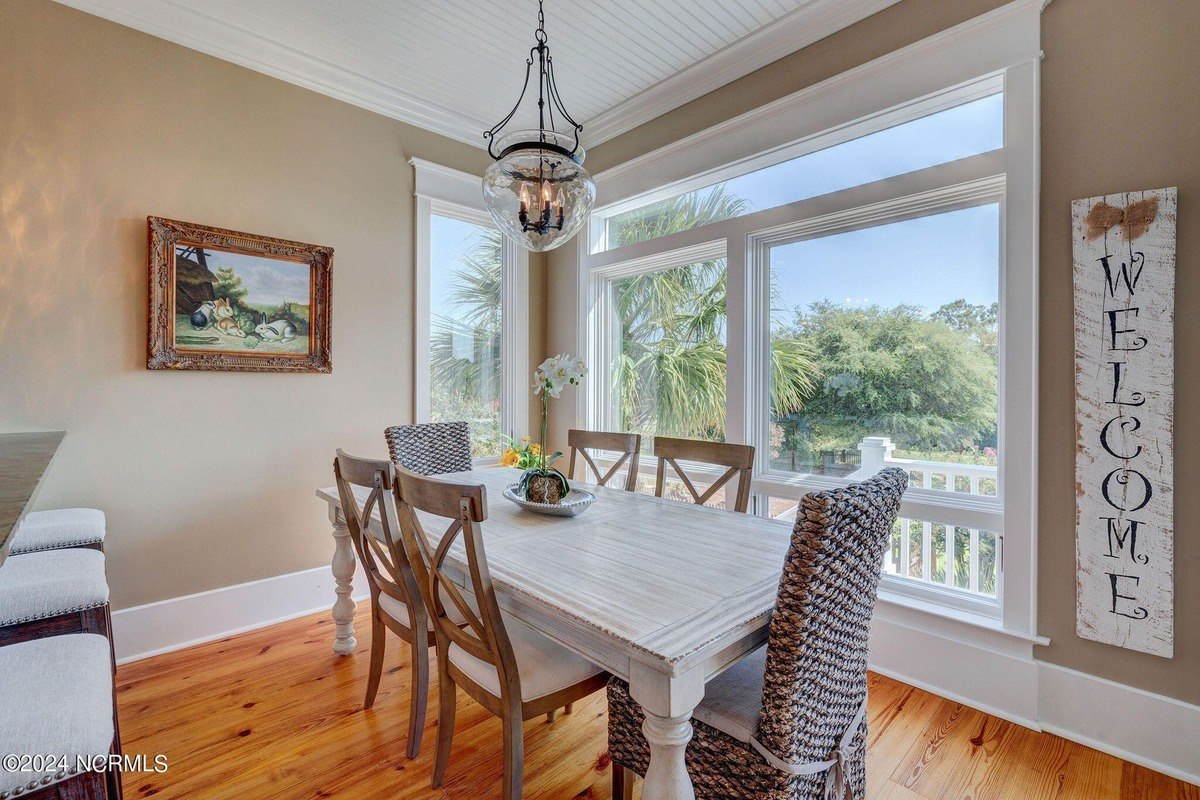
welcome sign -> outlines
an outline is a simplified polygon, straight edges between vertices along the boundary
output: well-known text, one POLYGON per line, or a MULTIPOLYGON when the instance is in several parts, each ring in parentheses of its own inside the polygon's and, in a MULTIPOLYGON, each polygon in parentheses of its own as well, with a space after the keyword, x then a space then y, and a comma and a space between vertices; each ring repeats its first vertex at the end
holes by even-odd
POLYGON ((1077 456, 1076 460, 1077 634, 1084 638, 1166 657, 1173 656, 1173 330, 1177 189, 1168 188, 1073 201, 1077 456))

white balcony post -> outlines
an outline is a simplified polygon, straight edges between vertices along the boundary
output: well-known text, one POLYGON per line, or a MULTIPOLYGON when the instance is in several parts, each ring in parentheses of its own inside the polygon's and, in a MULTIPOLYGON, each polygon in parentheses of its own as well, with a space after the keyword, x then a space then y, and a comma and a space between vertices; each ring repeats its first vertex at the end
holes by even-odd
POLYGON ((861 465, 859 470, 848 477, 852 479, 861 479, 870 477, 883 469, 892 457, 895 446, 889 437, 883 436, 870 436, 863 439, 858 446, 861 454, 861 465))

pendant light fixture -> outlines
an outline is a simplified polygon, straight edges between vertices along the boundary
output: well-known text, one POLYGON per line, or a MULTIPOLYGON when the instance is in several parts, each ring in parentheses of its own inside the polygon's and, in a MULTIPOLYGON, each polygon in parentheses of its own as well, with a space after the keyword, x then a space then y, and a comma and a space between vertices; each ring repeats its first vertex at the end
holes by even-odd
POLYGON ((595 203, 595 185, 583 164, 585 153, 578 139, 583 128, 566 111, 554 80, 553 63, 548 44, 542 0, 539 0, 538 27, 535 32, 536 42, 527 59, 525 83, 516 104, 507 116, 483 134, 488 141, 488 152, 495 160, 486 171, 483 180, 483 196, 488 212, 504 235, 526 249, 537 252, 549 250, 561 245, 578 233, 595 203), (528 90, 528 85, 535 60, 538 67, 537 128, 501 133, 516 114, 528 90), (556 113, 560 124, 569 127, 569 134, 555 131, 556 113))

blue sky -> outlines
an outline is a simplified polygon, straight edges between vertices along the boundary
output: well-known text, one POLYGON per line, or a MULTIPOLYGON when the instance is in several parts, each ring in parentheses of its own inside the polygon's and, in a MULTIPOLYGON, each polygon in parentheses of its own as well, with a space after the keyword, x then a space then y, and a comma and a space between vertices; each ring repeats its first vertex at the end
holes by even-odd
POLYGON ((205 248, 207 267, 214 272, 219 268, 232 268, 242 279, 244 287, 248 290, 246 302, 258 305, 279 305, 286 302, 308 304, 310 300, 310 268, 309 264, 228 252, 205 248))
POLYGON ((448 300, 452 288, 452 277, 462 266, 462 257, 479 241, 479 235, 483 230, 480 226, 435 214, 431 221, 431 260, 432 264, 430 285, 431 293, 431 313, 435 316, 453 316, 453 308, 448 300))
POLYGON ((997 149, 1003 146, 1003 95, 996 94, 831 147, 727 181, 724 186, 733 194, 747 199, 760 210, 852 187, 997 149))
POLYGON ((790 322, 792 309, 823 300, 849 306, 910 304, 932 311, 944 304, 960 298, 976 304, 991 304, 998 300, 999 208, 996 203, 773 247, 771 254, 772 275, 779 295, 773 304, 787 312, 778 319, 790 322))

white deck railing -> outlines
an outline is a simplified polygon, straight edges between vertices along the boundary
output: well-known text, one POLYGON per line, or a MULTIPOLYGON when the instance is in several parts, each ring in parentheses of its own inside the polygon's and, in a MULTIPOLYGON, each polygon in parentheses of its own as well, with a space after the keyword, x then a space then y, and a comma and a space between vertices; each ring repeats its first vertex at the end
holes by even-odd
MULTIPOLYGON (((885 555, 885 572, 978 594, 994 595, 998 532, 971 528, 963 528, 924 520, 902 517, 897 520, 891 546, 885 555)), ((847 477, 853 480, 865 479, 886 467, 900 467, 910 474, 910 487, 996 498, 998 491, 998 472, 995 466, 952 463, 897 458, 893 455, 895 447, 889 437, 865 437, 859 446, 862 457, 861 468, 847 477)))

